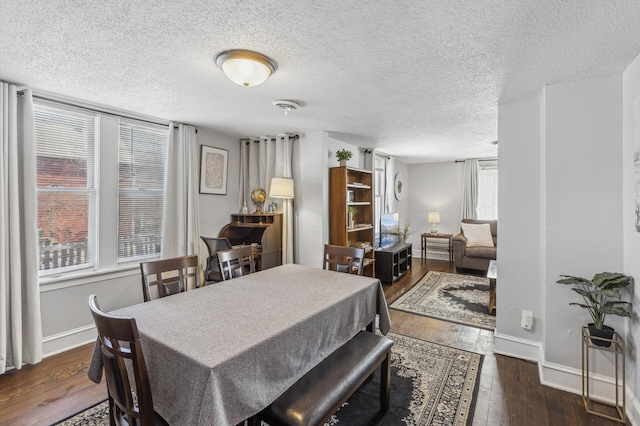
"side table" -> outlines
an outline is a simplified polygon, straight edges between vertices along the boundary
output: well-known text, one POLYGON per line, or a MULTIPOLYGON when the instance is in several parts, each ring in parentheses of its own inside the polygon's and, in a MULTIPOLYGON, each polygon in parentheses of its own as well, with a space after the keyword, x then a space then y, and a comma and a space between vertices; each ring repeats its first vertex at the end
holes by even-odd
POLYGON ((625 355, 625 342, 615 331, 612 339, 598 338, 601 343, 610 343, 608 347, 596 345, 592 341, 587 327, 582 327, 582 395, 585 408, 587 412, 610 420, 622 423, 626 423, 626 395, 625 380, 626 376, 625 355), (615 374, 615 403, 611 403, 593 398, 590 393, 590 350, 602 351, 610 353, 615 360, 614 364, 615 374), (607 406, 615 408, 617 417, 612 416, 596 410, 594 402, 607 406))
POLYGON ((449 264, 452 265, 453 263, 453 251, 452 240, 453 234, 447 234, 421 233, 421 256, 423 261, 426 260, 427 255, 427 251, 429 248, 444 251, 444 250, 448 251, 449 259, 449 264), (439 242, 435 242, 429 243, 427 239, 446 239, 448 244, 446 245, 439 242))

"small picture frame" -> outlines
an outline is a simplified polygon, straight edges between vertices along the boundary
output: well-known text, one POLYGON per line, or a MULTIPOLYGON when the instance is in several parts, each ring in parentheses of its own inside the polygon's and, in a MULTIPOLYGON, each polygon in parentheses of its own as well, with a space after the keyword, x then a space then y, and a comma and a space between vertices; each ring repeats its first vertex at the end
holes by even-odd
POLYGON ((228 151, 224 149, 216 148, 203 145, 201 147, 200 187, 200 194, 208 194, 227 195, 228 158, 228 151))
POLYGON ((353 190, 347 190, 347 202, 354 202, 355 200, 355 195, 353 190))

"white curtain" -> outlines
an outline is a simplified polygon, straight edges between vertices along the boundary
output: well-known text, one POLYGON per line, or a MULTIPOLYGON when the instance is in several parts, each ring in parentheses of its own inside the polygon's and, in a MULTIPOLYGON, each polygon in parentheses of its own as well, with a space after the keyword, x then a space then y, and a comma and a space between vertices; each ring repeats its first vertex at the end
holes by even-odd
POLYGON ((33 103, 31 90, 24 90, 23 97, 19 99, 16 87, 5 83, 0 83, 0 144, 3 152, 0 158, 0 221, 2 228, 0 235, 0 375, 10 366, 20 369, 23 364, 34 364, 42 360, 43 352, 42 331, 38 274, 39 267, 37 233, 36 202, 36 165, 34 140, 33 103))
POLYGON ((240 187, 238 204, 239 210, 246 201, 250 213, 255 212, 255 205, 252 204, 250 196, 252 191, 260 188, 264 189, 267 195, 265 206, 272 202, 280 204, 283 217, 283 263, 293 263, 293 200, 273 199, 269 198, 269 189, 272 177, 283 177, 292 178, 291 171, 292 142, 293 138, 288 135, 280 135, 276 137, 265 137, 241 140, 240 187))
MULTIPOLYGON (((282 199, 283 227, 283 264, 294 263, 293 229, 294 215, 293 204, 293 200, 289 199, 282 199)), ((281 137, 280 143, 276 143, 276 160, 275 169, 276 177, 292 178, 292 142, 288 134, 281 137)), ((294 191, 295 193, 295 184, 294 191)))
POLYGON ((477 159, 469 159, 464 161, 464 171, 462 203, 461 219, 477 219, 478 189, 478 182, 479 164, 477 159))
POLYGON ((167 159, 165 183, 165 199, 163 213, 162 238, 162 258, 168 258, 196 254, 200 257, 199 197, 198 182, 199 169, 196 134, 196 130, 193 126, 178 124, 177 128, 172 122, 169 129, 169 141, 167 153, 167 159))

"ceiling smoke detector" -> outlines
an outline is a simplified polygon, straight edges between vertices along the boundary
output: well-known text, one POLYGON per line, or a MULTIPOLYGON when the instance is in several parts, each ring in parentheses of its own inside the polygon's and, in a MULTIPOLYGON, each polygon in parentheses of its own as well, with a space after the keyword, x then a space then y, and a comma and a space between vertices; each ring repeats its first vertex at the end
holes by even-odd
POLYGON ((301 105, 293 101, 287 100, 277 100, 272 102, 272 104, 276 107, 281 109, 284 110, 286 116, 289 111, 294 111, 300 108, 302 106, 301 105))

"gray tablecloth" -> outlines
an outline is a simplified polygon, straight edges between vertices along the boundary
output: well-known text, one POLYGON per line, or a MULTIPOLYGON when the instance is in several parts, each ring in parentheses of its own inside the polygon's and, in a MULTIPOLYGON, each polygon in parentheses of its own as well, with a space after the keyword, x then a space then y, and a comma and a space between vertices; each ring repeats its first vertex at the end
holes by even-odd
MULTIPOLYGON (((384 335, 390 330, 390 321, 385 298, 379 280, 290 264, 115 311, 115 315, 135 317, 139 329, 156 409, 171 425, 235 425, 262 410, 321 360, 351 338, 379 315, 379 328, 384 335)), ((100 381, 102 366, 98 349, 94 354, 88 376, 95 381, 100 381)))

